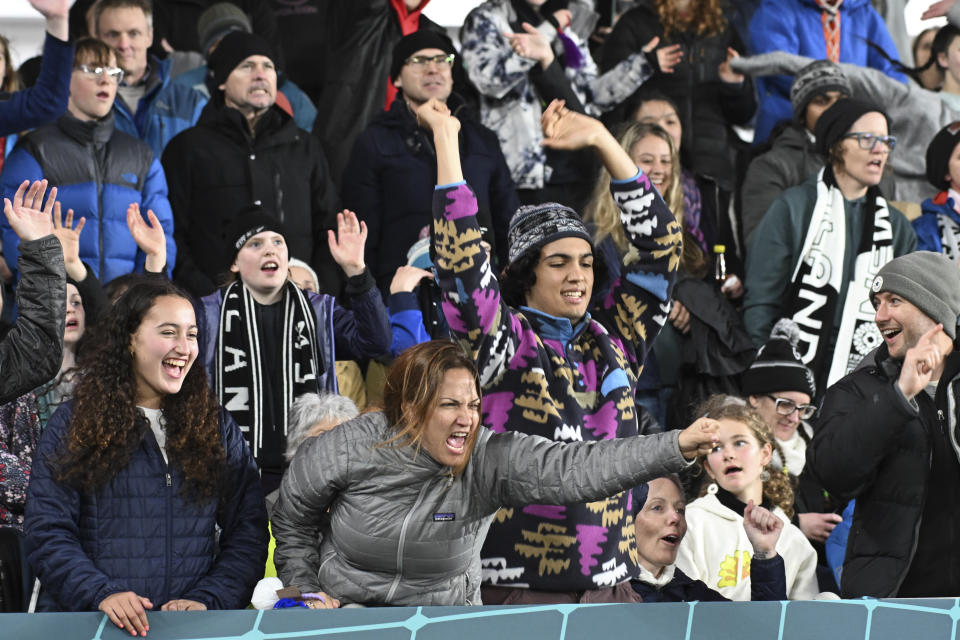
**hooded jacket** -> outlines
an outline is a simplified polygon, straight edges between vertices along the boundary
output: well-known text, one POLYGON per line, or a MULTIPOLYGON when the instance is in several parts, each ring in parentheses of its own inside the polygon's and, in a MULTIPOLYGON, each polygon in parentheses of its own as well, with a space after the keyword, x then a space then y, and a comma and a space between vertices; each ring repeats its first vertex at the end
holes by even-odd
MULTIPOLYGON (((912 221, 912 225, 918 237, 917 251, 925 251, 944 252, 944 246, 940 228, 943 224, 953 228, 960 224, 960 214, 956 211, 954 202, 948 191, 942 191, 933 198, 926 199, 922 204, 922 215, 912 221)), ((949 256, 960 263, 960 255, 949 256)))
POLYGON ((342 282, 341 272, 329 253, 326 230, 336 228, 337 198, 329 178, 325 157, 316 140, 299 128, 291 117, 274 104, 257 121, 256 135, 251 135, 246 119, 239 111, 225 106, 221 93, 205 107, 196 126, 182 133, 170 142, 162 158, 168 181, 180 256, 175 279, 199 297, 214 292, 219 278, 229 267, 227 231, 236 215, 246 206, 259 203, 282 222, 290 256, 305 260, 318 272, 322 291, 338 292, 342 282))
MULTIPOLYGON (((604 440, 637 434, 636 384, 649 345, 663 325, 679 261, 681 228, 646 176, 640 171, 634 178, 610 183, 631 248, 618 278, 578 324, 525 307, 513 309, 501 297, 500 286, 482 249, 473 193, 465 183, 441 186, 435 191, 433 239, 439 283, 443 293, 443 309, 452 335, 476 359, 484 398, 482 423, 497 432, 514 431, 561 441, 604 440)), ((556 591, 578 591, 611 587, 630 579, 636 570, 628 493, 594 503, 530 505, 521 509, 501 511, 482 550, 487 582, 496 586, 556 591)))
POLYGON ((464 471, 455 477, 425 451, 406 446, 378 446, 396 434, 383 413, 366 413, 301 445, 283 481, 270 525, 278 542, 274 557, 280 579, 305 591, 323 591, 345 602, 400 606, 480 604, 480 574, 496 573, 497 568, 481 568, 480 548, 492 519, 501 506, 517 508, 537 500, 561 504, 603 499, 647 480, 688 466, 678 447, 678 432, 592 443, 565 444, 515 433, 496 434, 478 425, 477 440, 464 471))
MULTIPOLYGON (((708 494, 688 504, 686 514, 688 527, 686 535, 681 543, 676 564, 691 579, 704 581, 706 585, 730 600, 746 601, 751 599, 752 582, 750 578, 753 549, 743 527, 743 517, 720 502, 714 494, 708 494)), ((800 529, 793 525, 778 506, 770 510, 783 521, 783 528, 776 546, 777 554, 783 558, 786 582, 786 596, 792 600, 806 600, 814 598, 819 592, 816 574, 817 554, 800 529)))
POLYGON ((248 605, 256 581, 262 577, 268 538, 265 507, 256 465, 238 427, 225 410, 220 413, 220 433, 225 452, 225 488, 222 497, 200 504, 182 498, 183 475, 176 465, 166 463, 149 426, 126 466, 96 492, 79 491, 55 480, 55 458, 68 437, 73 407, 72 402, 58 409, 42 434, 28 489, 25 525, 26 552, 30 563, 44 586, 39 605, 40 610, 95 611, 107 596, 129 590, 152 601, 156 610, 171 599, 183 598, 201 602, 209 609, 239 609, 248 605))
POLYGON ((844 500, 856 499, 840 583, 843 598, 876 597, 932 597, 960 593, 960 561, 957 554, 960 524, 955 506, 960 498, 960 438, 958 434, 958 393, 960 389, 960 355, 956 350, 949 355, 934 399, 922 391, 910 403, 896 385, 903 362, 891 358, 883 344, 854 371, 827 389, 814 438, 808 446, 805 473, 811 474, 830 494, 844 500))
MULTIPOLYGON (((343 206, 353 210, 368 226, 365 260, 381 289, 386 292, 397 268, 407 263, 407 251, 418 239, 421 230, 431 224, 432 187, 436 184, 436 155, 431 134, 418 126, 405 101, 398 98, 387 112, 380 113, 358 138, 342 181, 343 206)), ((480 224, 489 230, 484 235, 503 264, 506 257, 506 236, 511 216, 520 205, 496 135, 478 122, 453 94, 447 103, 460 121, 460 155, 465 177, 478 194, 480 224)))
MULTIPOLYGON (((167 265, 176 264, 177 248, 174 238, 174 223, 163 169, 151 149, 139 140, 115 128, 115 119, 112 113, 98 121, 83 122, 68 112, 53 123, 44 126, 23 137, 5 163, 0 180, 4 197, 11 198, 24 180, 48 179, 50 185, 58 187, 58 199, 62 204, 62 212, 74 209, 76 221, 85 216, 86 224, 80 238, 80 258, 104 284, 119 276, 144 269, 145 256, 131 236, 126 220, 127 207, 137 202, 145 219, 148 209, 155 213, 166 235, 167 265)), ((0 216, 0 233, 7 262, 17 255, 19 239, 4 216, 0 216)))
MULTIPOLYGON (((753 16, 750 25, 751 53, 758 54, 779 51, 819 59, 827 58, 822 12, 815 0, 764 0, 753 16)), ((880 14, 875 10, 869 0, 844 0, 839 8, 840 28, 839 61, 875 69, 902 83, 906 83, 906 77, 888 60, 867 43, 874 43, 894 61, 899 58, 895 45, 880 14)), ((757 81, 760 104, 756 119, 755 142, 765 142, 776 123, 792 118, 792 108, 789 98, 792 76, 761 76, 757 81)), ((853 86, 855 94, 865 99, 853 86)))

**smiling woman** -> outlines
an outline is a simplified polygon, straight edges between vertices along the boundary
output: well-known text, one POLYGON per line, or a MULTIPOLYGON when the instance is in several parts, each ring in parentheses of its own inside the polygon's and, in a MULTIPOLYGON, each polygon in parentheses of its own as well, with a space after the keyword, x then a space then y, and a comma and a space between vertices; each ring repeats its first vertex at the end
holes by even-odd
POLYGON ((499 507, 520 507, 537 501, 561 505, 606 498, 660 473, 683 468, 699 445, 709 446, 715 424, 702 420, 684 431, 587 443, 562 443, 516 433, 496 433, 480 426, 480 388, 474 361, 455 342, 438 340, 419 344, 401 353, 390 370, 384 393, 384 411, 365 414, 300 446, 283 481, 271 524, 278 543, 274 557, 280 579, 304 592, 324 592, 326 605, 343 603, 404 606, 480 604, 480 577, 510 568, 502 566, 481 569, 480 545, 499 507))
POLYGON ((189 610, 241 608, 246 605, 266 559, 266 514, 255 463, 234 420, 218 406, 201 367, 196 367, 198 327, 189 297, 165 280, 138 284, 125 292, 97 329, 88 349, 82 353, 74 400, 57 411, 42 436, 28 489, 25 529, 28 556, 43 586, 38 609, 71 611, 102 610, 118 626, 137 634, 148 629, 146 609, 189 610))

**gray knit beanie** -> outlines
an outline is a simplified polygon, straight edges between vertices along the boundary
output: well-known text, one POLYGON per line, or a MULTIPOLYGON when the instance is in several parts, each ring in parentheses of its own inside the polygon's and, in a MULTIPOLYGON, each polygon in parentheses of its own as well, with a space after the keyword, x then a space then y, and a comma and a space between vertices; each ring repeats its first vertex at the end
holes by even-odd
POLYGON ((249 18, 240 7, 230 2, 219 2, 209 7, 200 15, 197 25, 199 42, 201 46, 201 52, 204 56, 208 55, 210 47, 224 36, 232 31, 237 30, 252 33, 252 26, 249 18))
POLYGON ((819 60, 811 63, 798 71, 790 88, 790 97, 795 121, 803 124, 807 105, 815 96, 825 94, 831 91, 838 91, 849 97, 853 95, 852 87, 838 64, 828 60, 819 60))
POLYGON ((870 297, 872 302, 876 293, 887 292, 897 294, 918 308, 935 322, 943 325, 944 331, 955 341, 958 317, 960 313, 960 271, 956 263, 940 253, 927 251, 919 251, 893 259, 881 268, 872 284, 870 297))
POLYGON ((587 241, 592 248, 593 242, 591 237, 579 216, 574 210, 558 203, 545 203, 537 205, 522 205, 511 218, 508 231, 508 263, 512 264, 519 258, 528 252, 556 240, 567 237, 578 237, 587 241))

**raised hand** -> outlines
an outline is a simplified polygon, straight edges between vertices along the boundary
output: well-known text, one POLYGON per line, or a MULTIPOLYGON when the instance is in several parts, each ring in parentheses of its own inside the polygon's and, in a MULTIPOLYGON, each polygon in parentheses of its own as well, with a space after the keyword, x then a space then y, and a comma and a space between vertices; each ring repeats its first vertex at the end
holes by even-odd
POLYGON ((657 49, 660 39, 659 37, 653 37, 642 49, 643 53, 648 53, 656 49, 657 61, 661 72, 666 73, 673 73, 675 67, 682 61, 683 53, 681 45, 677 44, 671 45, 657 49))
POLYGON ((29 0, 30 5, 46 18, 46 29, 53 36, 62 41, 66 41, 69 37, 68 20, 69 9, 74 0, 29 0))
POLYGON ((432 272, 420 268, 408 265, 403 265, 398 268, 390 284, 390 293, 408 292, 412 292, 421 281, 426 278, 432 278, 432 272))
POLYGON ((22 241, 28 241, 35 240, 53 233, 52 215, 56 201, 57 187, 52 188, 45 206, 42 205, 48 182, 42 179, 30 185, 29 181, 24 181, 18 188, 12 201, 4 197, 4 212, 12 229, 22 241))
POLYGON ((739 53, 732 48, 727 47, 727 57, 724 62, 718 66, 718 74, 722 82, 730 84, 741 84, 744 80, 744 76, 733 71, 731 67, 731 61, 739 57, 739 53))
POLYGON ((776 544, 781 534, 783 527, 783 521, 770 511, 763 507, 757 506, 750 500, 744 510, 744 520, 743 524, 745 532, 754 550, 754 556, 761 554, 766 560, 776 556, 776 544))
POLYGON ((538 61, 544 69, 554 61, 555 57, 553 50, 545 35, 527 22, 521 24, 524 33, 503 32, 513 50, 518 56, 538 61))
POLYGON ((138 203, 134 202, 128 206, 127 215, 127 225, 131 235, 140 249, 145 253, 146 257, 144 269, 148 272, 155 273, 161 272, 166 264, 166 238, 165 233, 159 221, 151 209, 147 211, 149 223, 144 222, 138 203))
POLYGON ((161 611, 206 611, 207 607, 202 603, 196 601, 185 599, 175 599, 168 602, 161 606, 161 611))
POLYGON ((149 626, 146 614, 146 609, 152 609, 153 605, 149 599, 142 597, 131 591, 112 594, 104 599, 97 608, 105 613, 114 624, 120 628, 128 630, 133 636, 139 635, 146 636, 149 626))
POLYGON ((363 273, 365 269, 364 250, 368 232, 366 224, 358 219, 355 213, 346 209, 337 214, 338 229, 336 233, 332 230, 328 230, 328 244, 332 256, 349 278, 363 273))
POLYGON ((435 98, 431 98, 416 110, 417 120, 419 126, 436 134, 442 131, 458 132, 460 128, 460 122, 456 117, 452 116, 450 110, 446 104, 435 98))
POLYGON ((53 233, 60 241, 64 256, 65 268, 68 276, 77 281, 83 280, 86 275, 86 269, 79 258, 79 240, 81 232, 85 224, 85 218, 81 217, 74 229, 73 225, 74 211, 68 208, 66 216, 61 225, 61 203, 57 201, 54 205, 53 218, 53 233))
POLYGON ((952 344, 949 340, 949 336, 944 333, 942 324, 937 324, 921 336, 914 346, 906 352, 897 384, 907 399, 911 399, 923 390, 930 382, 933 374, 941 365, 945 357, 951 350, 952 344))
POLYGON ((700 455, 707 455, 719 442, 718 432, 719 423, 712 419, 704 417, 698 419, 680 433, 678 441, 681 452, 685 459, 691 460, 700 455))
POLYGON ((921 20, 925 20, 937 17, 945 16, 953 6, 955 4, 955 0, 939 0, 939 1, 932 3, 924 12, 921 16, 921 20))
POLYGON ((798 513, 799 528, 809 540, 820 542, 825 542, 833 530, 843 520, 840 515, 833 513, 798 513))
POLYGON ((605 127, 597 120, 583 114, 578 113, 567 108, 563 100, 553 100, 541 116, 541 126, 544 137, 542 145, 552 149, 565 150, 576 150, 596 145, 598 141, 606 131, 605 127))

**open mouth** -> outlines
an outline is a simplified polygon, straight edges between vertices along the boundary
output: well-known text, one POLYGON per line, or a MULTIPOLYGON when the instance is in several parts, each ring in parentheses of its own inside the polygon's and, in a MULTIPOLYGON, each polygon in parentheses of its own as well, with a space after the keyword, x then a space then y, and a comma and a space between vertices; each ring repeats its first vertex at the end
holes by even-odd
POLYGON ((172 358, 167 358, 162 361, 163 370, 168 375, 174 378, 181 378, 187 363, 186 359, 172 358))
POLYGON ((70 318, 65 323, 65 329, 77 329, 79 326, 79 321, 74 318, 70 318))
POLYGON ((463 453, 465 449, 466 440, 469 434, 465 431, 458 431, 453 433, 447 438, 446 443, 447 446, 454 454, 459 455, 463 453))
POLYGON ((733 474, 742 472, 742 468, 738 466, 730 466, 725 469, 724 474, 725 476, 729 476, 733 474))
POLYGON ((275 261, 269 261, 264 263, 261 267, 261 271, 269 273, 276 273, 279 269, 279 264, 275 261))
POLYGON ((883 164, 881 160, 871 160, 868 164, 868 166, 877 168, 878 169, 882 168, 883 164))
POLYGON ((880 331, 884 339, 889 342, 894 340, 902 331, 902 329, 896 328, 890 328, 880 331))
POLYGON ((571 290, 569 291, 562 291, 561 294, 565 301, 574 302, 581 302, 584 298, 584 290, 571 290))
POLYGON ((96 97, 101 100, 107 100, 111 99, 109 92, 103 91, 99 91, 101 92, 97 92, 96 97))
POLYGON ((660 538, 660 540, 671 546, 675 546, 679 543, 681 539, 679 535, 675 534, 669 534, 660 538))

